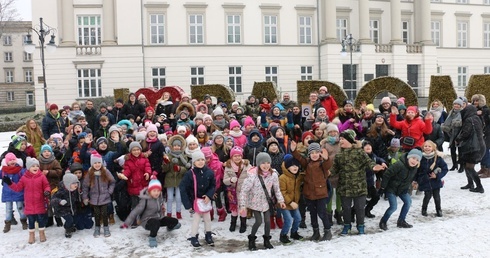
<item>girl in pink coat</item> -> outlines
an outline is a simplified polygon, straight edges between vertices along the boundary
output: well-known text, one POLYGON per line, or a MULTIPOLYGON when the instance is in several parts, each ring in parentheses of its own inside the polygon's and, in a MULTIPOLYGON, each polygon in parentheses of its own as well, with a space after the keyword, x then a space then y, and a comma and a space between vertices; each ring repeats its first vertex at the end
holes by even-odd
POLYGON ((229 135, 233 138, 235 145, 233 146, 237 146, 241 148, 244 148, 247 142, 247 137, 244 135, 240 125, 238 121, 236 120, 234 120, 230 122, 230 126, 229 128, 230 130, 229 135))
MULTIPOLYGON (((201 149, 205 157, 207 166, 214 172, 215 178, 215 185, 216 183, 214 201, 216 205, 218 216, 219 216, 218 221, 221 222, 225 220, 227 215, 225 209, 221 200, 221 188, 222 190, 224 172, 223 163, 219 159, 218 155, 215 153, 213 153, 210 147, 205 147, 201 149)), ((215 219, 214 218, 214 208, 211 212, 211 220, 215 219)))

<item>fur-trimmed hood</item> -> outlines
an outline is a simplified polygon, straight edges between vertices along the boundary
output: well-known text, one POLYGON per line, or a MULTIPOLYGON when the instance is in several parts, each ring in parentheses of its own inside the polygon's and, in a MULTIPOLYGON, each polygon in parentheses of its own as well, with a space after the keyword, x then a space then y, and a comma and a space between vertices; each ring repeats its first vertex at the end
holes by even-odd
POLYGON ((198 104, 195 108, 196 112, 200 112, 198 111, 202 108, 206 109, 205 110, 204 114, 208 114, 208 106, 206 104, 202 103, 198 104))
POLYGON ((474 95, 473 95, 471 99, 471 103, 472 103, 476 100, 478 100, 478 107, 480 107, 480 108, 486 105, 486 97, 482 94, 476 94, 474 95))
POLYGON ((189 113, 189 118, 195 116, 195 109, 193 105, 185 102, 186 103, 181 103, 177 108, 176 110, 177 116, 178 119, 180 114, 185 109, 187 109, 189 113))
POLYGON ((167 147, 168 145, 171 149, 173 145, 174 140, 175 141, 176 140, 180 140, 182 144, 181 146, 181 150, 185 150, 185 149, 187 146, 186 140, 181 136, 179 135, 173 135, 173 136, 169 138, 167 142, 167 147))
MULTIPOLYGON (((231 165, 232 160, 231 162, 231 159, 227 160, 225 163, 225 167, 229 168, 233 167, 231 165)), ((246 159, 242 159, 243 167, 245 167, 249 165, 251 163, 246 159)))

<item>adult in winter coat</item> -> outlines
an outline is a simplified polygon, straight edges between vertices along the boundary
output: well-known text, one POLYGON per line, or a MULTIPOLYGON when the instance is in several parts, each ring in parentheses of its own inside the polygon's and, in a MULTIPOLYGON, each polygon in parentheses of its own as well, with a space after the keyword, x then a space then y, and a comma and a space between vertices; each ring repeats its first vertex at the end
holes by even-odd
POLYGON ((405 150, 410 150, 416 147, 421 147, 424 141, 424 134, 428 134, 432 133, 432 121, 433 117, 431 113, 427 113, 423 121, 419 116, 419 113, 416 106, 411 106, 407 108, 407 113, 403 121, 397 121, 397 116, 399 113, 397 107, 391 106, 390 125, 394 128, 402 131, 402 141, 402 148, 405 150))
POLYGON ((484 193, 483 187, 474 166, 481 161, 487 150, 485 144, 483 137, 483 125, 481 120, 478 116, 476 107, 472 105, 469 105, 461 111, 462 121, 462 127, 460 132, 455 141, 460 148, 460 161, 465 163, 465 171, 468 183, 468 184, 460 188, 463 189, 468 189, 472 192, 484 193), (474 183, 476 183, 476 188, 474 187, 474 183))
POLYGON ((81 203, 80 195, 78 189, 79 185, 79 181, 76 175, 70 173, 66 173, 63 177, 63 181, 60 182, 58 186, 58 191, 53 195, 51 200, 51 204, 54 209, 55 216, 65 219, 64 227, 65 231, 65 237, 69 239, 76 230, 75 223, 75 217, 77 212, 77 208, 81 203), (75 186, 71 187, 73 183, 75 186))
POLYGON ((26 124, 20 127, 16 130, 17 134, 19 132, 25 132, 26 136, 26 140, 28 140, 32 145, 35 151, 36 155, 40 153, 41 146, 47 141, 43 138, 43 134, 41 130, 41 126, 39 126, 35 119, 27 119, 26 124))
POLYGON ((481 120, 483 124, 483 133, 486 149, 487 149, 481 161, 481 170, 477 173, 483 178, 490 177, 490 119, 490 110, 486 104, 486 99, 484 95, 480 94, 476 94, 472 96, 472 103, 477 109, 477 115, 481 120))
POLYGON ((137 101, 136 96, 134 93, 130 93, 129 96, 128 103, 127 101, 128 111, 128 115, 130 114, 134 116, 135 121, 138 125, 140 123, 145 114, 145 107, 143 106, 137 101))
POLYGON ((60 114, 58 112, 58 106, 55 104, 51 104, 49 108, 49 111, 47 111, 45 116, 43 119, 42 124, 42 128, 43 138, 45 139, 49 139, 50 135, 57 133, 65 133, 65 128, 62 126, 60 114))
MULTIPOLYGON (((463 107, 463 101, 458 98, 453 101, 453 109, 449 112, 448 116, 444 122, 441 126, 443 132, 449 136, 449 143, 452 162, 453 165, 450 171, 457 170, 458 168, 458 164, 460 164, 458 160, 458 156, 456 152, 456 145, 454 141, 458 135, 461 129, 462 124, 461 111, 463 107)), ((461 168, 460 172, 464 171, 461 168)), ((460 166, 463 167, 462 163, 460 166)))

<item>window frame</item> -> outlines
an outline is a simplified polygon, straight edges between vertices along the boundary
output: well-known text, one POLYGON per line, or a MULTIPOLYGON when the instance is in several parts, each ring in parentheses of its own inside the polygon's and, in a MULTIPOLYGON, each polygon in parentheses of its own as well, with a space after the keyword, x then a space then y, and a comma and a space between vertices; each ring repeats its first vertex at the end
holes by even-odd
POLYGON ((33 91, 26 91, 26 106, 35 106, 35 95, 33 91), (32 103, 30 102, 30 98, 32 98, 32 103))
POLYGON ((201 85, 205 84, 205 67, 203 66, 192 66, 190 70, 190 85, 201 85), (196 83, 192 83, 194 79, 196 83), (201 72, 202 70, 202 74, 201 72))
POLYGON ((97 14, 92 14, 88 15, 77 15, 77 46, 100 46, 102 43, 102 22, 101 15, 97 14), (88 20, 88 25, 84 24, 85 22, 85 18, 89 19, 88 20), (85 35, 85 29, 88 29, 88 36, 85 35), (92 25, 92 18, 94 18, 95 23, 96 24, 92 25), (94 29, 95 35, 92 35, 92 31, 94 29), (93 39, 96 41, 92 44, 93 39), (88 40, 88 42, 85 41, 88 40))
POLYGON ((262 18, 263 26, 263 43, 266 45, 275 45, 279 44, 279 15, 277 14, 263 14, 262 18), (275 17, 275 23, 271 20, 275 17), (266 18, 269 17, 269 19, 266 18), (269 33, 266 32, 269 31, 269 33))
POLYGON ((188 43, 192 45, 200 45, 205 44, 205 17, 204 13, 194 13, 194 12, 188 14, 188 43), (194 38, 195 36, 195 42, 192 41, 192 28, 194 27, 196 32, 194 38), (199 35, 197 32, 200 26, 201 30, 201 35, 200 33, 201 38, 201 42, 200 43, 198 39, 199 35), (202 17, 201 18, 201 22, 199 26, 198 20, 198 16, 202 17), (191 16, 192 17, 195 16, 195 20, 194 24, 191 20, 191 16))
POLYGON ((348 35, 349 25, 349 19, 345 17, 338 17, 336 20, 336 35, 339 42, 343 42, 341 41, 348 35))
POLYGON ((27 53, 25 50, 23 53, 23 61, 26 62, 32 62, 32 53, 27 53))
POLYGON ((411 34, 410 36, 411 29, 411 25, 409 20, 402 20, 401 23, 401 27, 402 25, 401 31, 402 35, 401 36, 402 42, 406 43, 407 44, 411 44, 411 34), (404 28, 404 27, 406 23, 406 28, 404 28))
POLYGON ((309 80, 313 80, 313 66, 300 66, 301 81, 309 80))
POLYGON ((3 35, 3 46, 12 46, 12 36, 10 35, 3 35))
POLYGON ((369 23, 370 31, 370 37, 371 41, 375 44, 379 44, 380 42, 380 29, 379 24, 380 26, 380 20, 378 19, 370 19, 369 23), (373 27, 373 24, 376 23, 376 27, 373 27), (374 35, 376 32, 377 36, 375 37, 374 35))
POLYGON ((298 34, 299 38, 299 44, 302 45, 312 45, 313 43, 313 16, 311 15, 299 15, 298 20, 298 26, 299 30, 298 34), (309 25, 305 23, 308 18, 309 20, 309 25), (305 19, 304 24, 300 24, 302 23, 302 19, 305 19), (309 29, 309 33, 308 35, 308 31, 309 29), (309 43, 308 41, 309 38, 309 43))
POLYGON ((274 81, 276 84, 277 86, 278 82, 278 66, 265 66, 265 81, 269 82, 270 81, 274 81), (275 68, 275 72, 274 74, 274 70, 275 68), (269 68, 269 73, 268 71, 269 68))
POLYGON ((490 22, 486 21, 484 21, 482 27, 483 25, 483 48, 490 48, 490 22))
POLYGON ((33 73, 33 69, 31 68, 25 68, 24 71, 24 82, 29 83, 33 83, 34 81, 33 73), (30 81, 29 79, 30 77, 30 81))
POLYGON ((153 88, 158 90, 166 86, 166 67, 153 67, 151 68, 151 72, 152 84, 153 88), (157 75, 154 74, 155 70, 158 71, 157 75), (157 85, 155 85, 155 80, 157 80, 157 85), (163 74, 162 76, 161 72, 163 68, 163 74), (161 85, 162 79, 163 81, 163 85, 161 85))
POLYGON ((6 68, 4 72, 5 76, 5 83, 14 83, 15 81, 15 70, 11 68, 7 69, 6 68))
POLYGON ((243 40, 242 30, 243 16, 241 13, 227 13, 225 16, 225 21, 226 27, 225 32, 226 30, 226 43, 231 45, 242 44, 243 40), (239 17, 239 21, 237 24, 235 21, 235 17, 239 17), (232 19, 232 23, 228 22, 230 17, 234 17, 232 19), (230 28, 232 29, 232 33, 230 35, 230 28), (230 36, 234 40, 230 41, 230 36), (238 43, 237 40, 237 35, 238 37, 238 43), (238 33, 237 31, 238 28, 238 33))
POLYGON ((456 47, 459 48, 468 48, 469 42, 468 43, 469 35, 469 30, 468 32, 469 26, 469 22, 465 20, 458 20, 456 23, 456 31, 457 29, 456 38, 457 42, 456 47), (466 28, 463 30, 461 27, 460 29, 460 25, 465 25, 466 28))
POLYGON ((78 98, 94 98, 102 96, 102 73, 101 68, 78 68, 77 71, 77 82, 78 98), (85 83, 86 81, 89 83, 88 88, 89 94, 85 94, 86 87, 85 83), (92 69, 95 73, 95 76, 92 76, 91 73, 92 69), (84 76, 84 71, 87 71, 88 76, 84 76), (92 94, 93 87, 95 90, 95 94, 96 95, 92 94), (96 85, 92 85, 93 82, 96 85))
POLYGON ((432 20, 431 23, 431 39, 434 45, 438 46, 439 48, 441 45, 441 35, 442 31, 441 27, 442 22, 439 20, 432 20), (436 23, 438 28, 435 28, 436 26, 435 27, 436 23))
POLYGON ((229 86, 233 92, 238 93, 242 93, 243 91, 243 81, 242 74, 243 70, 242 66, 229 66, 228 69, 228 80, 229 86))
POLYGON ((464 89, 468 84, 468 66, 458 66, 457 69, 458 87, 458 89, 464 89))
POLYGON ((7 100, 5 101, 10 102, 16 101, 15 100, 15 92, 13 91, 8 91, 6 92, 7 94, 7 100))
POLYGON ((166 21, 166 14, 164 13, 149 13, 148 19, 149 27, 149 35, 150 39, 149 41, 150 45, 165 45, 166 43, 166 27, 165 29, 166 21), (157 40, 157 43, 153 41, 154 37, 153 28, 156 28, 156 32, 155 36, 157 40), (156 23, 153 22, 151 18, 155 16, 156 16, 156 23), (162 33, 160 34, 159 30, 160 26, 163 29, 162 33), (162 21, 160 24, 159 20, 159 16, 162 16, 162 21), (163 42, 158 42, 159 40, 160 41, 158 37, 160 37, 161 35, 162 41, 163 42))
POLYGON ((13 62, 13 52, 11 51, 5 51, 4 54, 4 62, 13 62))

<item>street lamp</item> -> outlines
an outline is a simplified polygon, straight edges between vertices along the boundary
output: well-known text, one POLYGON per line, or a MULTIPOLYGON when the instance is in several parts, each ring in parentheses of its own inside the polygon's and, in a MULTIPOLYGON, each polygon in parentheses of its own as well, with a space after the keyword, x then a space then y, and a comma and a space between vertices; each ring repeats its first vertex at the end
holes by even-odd
POLYGON ((356 39, 352 37, 352 34, 348 34, 341 42, 342 47, 341 54, 344 58, 347 54, 347 50, 346 52, 347 47, 349 48, 348 50, 350 53, 350 69, 349 67, 350 73, 350 88, 351 94, 350 98, 353 98, 352 93, 352 91, 355 91, 354 85, 353 64, 353 52, 360 54, 360 42, 356 39))
MULTIPOLYGON (((42 65, 43 78, 43 82, 44 98, 45 103, 48 103, 47 90, 46 78, 45 69, 45 63, 44 52, 45 38, 51 33, 51 37, 49 42, 46 46, 46 50, 49 54, 55 52, 57 47, 55 41, 55 35, 56 29, 49 26, 43 22, 43 18, 41 16, 39 25, 35 26, 36 27, 29 29, 36 33, 39 37, 40 49, 40 57, 42 65)), ((27 53, 32 54, 35 50, 35 46, 32 41, 30 31, 29 31, 24 43, 24 49, 27 53)))

